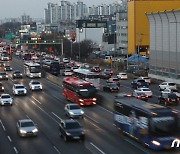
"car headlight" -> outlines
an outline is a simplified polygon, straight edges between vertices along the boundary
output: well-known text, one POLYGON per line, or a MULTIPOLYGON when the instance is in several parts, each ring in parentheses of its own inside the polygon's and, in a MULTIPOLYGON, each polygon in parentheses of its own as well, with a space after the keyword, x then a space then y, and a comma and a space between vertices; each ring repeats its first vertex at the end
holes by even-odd
POLYGON ((20 133, 24 134, 28 132, 24 130, 20 130, 20 133))
POLYGON ((4 90, 4 87, 2 87, 2 90, 4 90))
POLYGON ((13 75, 16 76, 16 74, 13 75))
POLYGON ((79 99, 80 102, 83 102, 83 99, 79 99))
POLYGON ((8 78, 8 75, 6 75, 6 78, 8 78))
POLYGON ((69 135, 67 136, 72 135, 70 133, 66 132, 66 135, 69 135))
POLYGON ((96 101, 98 99, 94 98, 93 97, 93 101, 96 101))
POLYGON ((72 115, 74 115, 74 113, 70 111, 69 113, 72 115))
POLYGON ((27 90, 25 88, 24 93, 27 93, 27 90))
POLYGON ((36 127, 35 129, 31 131, 34 133, 38 132, 38 129, 36 127))
POLYGON ((1 76, 0 76, 1 79, 3 77, 1 76))
POLYGON ((84 114, 84 111, 79 112, 82 114, 84 114))
POLYGON ((20 73, 20 77, 21 76, 24 74, 20 73))
POLYGON ((157 141, 153 140, 152 143, 157 146, 160 146, 160 143, 157 141))

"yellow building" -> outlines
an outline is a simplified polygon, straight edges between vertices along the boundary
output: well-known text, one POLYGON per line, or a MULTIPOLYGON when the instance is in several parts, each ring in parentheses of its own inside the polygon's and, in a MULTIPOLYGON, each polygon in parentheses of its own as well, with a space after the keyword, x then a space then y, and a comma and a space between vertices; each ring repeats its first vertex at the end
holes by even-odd
POLYGON ((156 12, 160 11, 176 9, 180 9, 180 0, 129 0, 128 3, 128 52, 129 54, 138 53, 138 51, 142 54, 147 53, 149 48, 149 25, 147 16, 144 14, 147 12, 156 12))

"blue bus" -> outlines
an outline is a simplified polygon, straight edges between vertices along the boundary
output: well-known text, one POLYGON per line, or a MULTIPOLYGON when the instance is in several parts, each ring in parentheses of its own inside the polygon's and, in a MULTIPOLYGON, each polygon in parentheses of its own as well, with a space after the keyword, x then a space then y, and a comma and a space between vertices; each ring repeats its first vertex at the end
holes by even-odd
POLYGON ((175 136, 177 134, 178 130, 178 112, 168 107, 161 106, 156 104, 151 104, 141 100, 135 98, 129 97, 118 97, 114 99, 114 123, 116 127, 124 133, 137 140, 141 143, 147 146, 152 149, 158 150, 165 149, 170 149, 171 147, 172 142, 176 139, 175 136))

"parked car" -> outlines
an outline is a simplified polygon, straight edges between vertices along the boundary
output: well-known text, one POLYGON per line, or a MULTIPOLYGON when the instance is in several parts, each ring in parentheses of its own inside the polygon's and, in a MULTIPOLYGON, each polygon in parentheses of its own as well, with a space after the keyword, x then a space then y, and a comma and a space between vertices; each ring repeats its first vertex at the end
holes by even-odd
POLYGON ((13 79, 18 78, 23 78, 23 74, 18 70, 14 70, 16 71, 13 71, 12 76, 13 79))
POLYGON ((177 89, 176 84, 172 82, 164 82, 159 85, 159 89, 160 91, 166 89, 177 89))
POLYGON ((13 98, 8 94, 1 94, 0 97, 0 102, 1 106, 4 105, 11 105, 12 107, 13 102, 13 98))
POLYGON ((67 119, 69 120, 61 120, 59 128, 59 134, 62 138, 63 136, 64 141, 66 142, 70 140, 84 140, 85 136, 85 135, 84 131, 82 127, 77 120, 71 119, 67 119))
POLYGON ((169 89, 163 89, 165 90, 161 91, 161 94, 168 93, 173 93, 176 94, 180 99, 180 94, 178 90, 176 89, 171 89, 167 88, 169 89))
POLYGON ((122 72, 121 72, 117 74, 117 77, 120 79, 127 79, 128 78, 126 73, 122 72))
POLYGON ((21 136, 19 137, 33 136, 37 136, 38 134, 38 129, 36 125, 31 119, 24 119, 22 120, 18 120, 16 127, 17 129, 17 133, 21 136))
POLYGON ((14 84, 12 90, 14 95, 26 95, 27 93, 27 91, 24 85, 20 84, 14 84))
POLYGON ((140 93, 144 93, 146 96, 151 97, 152 97, 152 91, 148 88, 138 88, 134 90, 133 94, 140 93))
POLYGON ((42 85, 39 81, 33 80, 31 82, 30 80, 29 86, 30 90, 34 90, 32 91, 37 90, 42 90, 42 85))
POLYGON ((107 84, 103 87, 103 91, 112 92, 119 92, 120 88, 119 87, 116 83, 105 83, 107 84))
POLYGON ((120 82, 119 78, 112 77, 114 78, 109 78, 107 81, 107 83, 116 83, 120 88, 120 82))
POLYGON ((84 112, 81 107, 77 104, 66 104, 64 109, 65 111, 65 113, 68 117, 73 118, 79 117, 83 118, 84 114, 84 112))
POLYGON ((0 92, 4 92, 4 87, 2 83, 0 81, 0 92))
POLYGON ((0 80, 8 80, 8 74, 5 72, 0 72, 0 80))
POLYGON ((131 82, 131 87, 133 88, 137 88, 135 89, 142 87, 148 87, 149 85, 147 82, 146 83, 144 79, 136 79, 131 82))
POLYGON ((12 67, 8 65, 4 66, 4 71, 12 71, 12 67))
POLYGON ((179 98, 176 94, 172 93, 162 93, 160 97, 159 98, 159 104, 164 104, 165 106, 170 105, 178 105, 179 101, 179 98))

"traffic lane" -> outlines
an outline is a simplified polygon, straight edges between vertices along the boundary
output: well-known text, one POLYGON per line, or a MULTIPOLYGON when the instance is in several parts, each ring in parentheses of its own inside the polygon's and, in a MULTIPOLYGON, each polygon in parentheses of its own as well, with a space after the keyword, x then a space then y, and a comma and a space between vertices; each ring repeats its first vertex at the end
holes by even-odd
POLYGON ((0 118, 0 135, 1 133, 0 142, 1 142, 0 147, 0 153, 3 154, 14 154, 16 153, 15 149, 16 151, 16 148, 13 142, 12 141, 11 137, 9 136, 9 132, 7 132, 6 128, 1 120, 1 116, 0 118))
MULTIPOLYGON (((57 153, 56 149, 53 146, 49 141, 49 140, 46 136, 41 130, 41 128, 39 131, 38 137, 34 138, 21 140, 16 131, 16 124, 19 119, 25 119, 30 118, 37 124, 38 124, 38 128, 40 128, 35 116, 32 119, 31 115, 26 112, 25 108, 28 110, 33 110, 31 106, 29 104, 28 96, 20 96, 18 97, 14 97, 14 103, 12 107, 11 108, 11 112, 9 113, 5 112, 1 112, 1 115, 5 117, 4 118, 3 122, 6 120, 7 124, 5 125, 7 126, 10 128, 12 128, 7 131, 9 132, 14 126, 14 128, 11 135, 14 140, 18 143, 17 148, 17 149, 21 149, 18 151, 22 151, 22 153, 47 153, 45 152, 52 153, 57 153), (8 118, 6 118, 8 114, 13 116, 8 116, 8 118), (28 145, 31 144, 31 146, 28 145), (30 151, 29 149, 30 147, 30 151)), ((7 84, 7 89, 10 90, 11 88, 8 89, 8 88, 10 84, 7 84)), ((37 116, 38 118, 38 113, 37 116)))
MULTIPOLYGON (((57 150, 63 153, 85 153, 89 154, 89 150, 85 147, 83 142, 71 142, 71 144, 68 144, 63 141, 65 140, 61 140, 59 136, 58 128, 59 128, 60 119, 55 116, 55 114, 53 114, 55 111, 48 109, 48 110, 41 106, 41 104, 33 102, 31 99, 32 98, 26 98, 29 99, 25 101, 26 103, 21 104, 20 99, 18 105, 31 117, 37 121, 38 125, 38 126, 43 134, 43 135, 47 137, 53 148, 55 146, 57 150), (71 148, 68 147, 70 146, 71 148), (74 152, 75 151, 77 152, 74 152)), ((62 112, 60 111, 60 109, 58 113, 62 112)))

